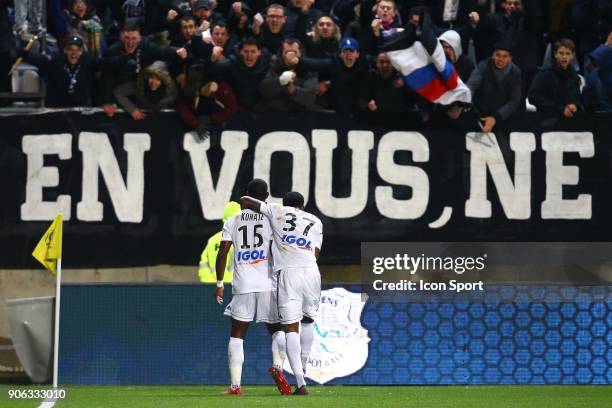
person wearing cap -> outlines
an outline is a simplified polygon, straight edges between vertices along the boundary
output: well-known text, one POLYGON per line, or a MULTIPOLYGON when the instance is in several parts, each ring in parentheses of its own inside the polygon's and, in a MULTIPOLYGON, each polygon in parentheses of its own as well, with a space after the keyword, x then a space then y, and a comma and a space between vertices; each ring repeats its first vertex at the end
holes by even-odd
POLYGON ((477 57, 483 55, 490 55, 492 51, 491 45, 505 43, 513 49, 513 62, 522 72, 522 102, 523 106, 531 82, 536 73, 543 58, 543 36, 545 17, 544 1, 538 0, 502 0, 496 13, 483 16, 483 21, 480 28, 475 34, 475 42, 477 57))
POLYGON ((63 45, 63 52, 55 57, 48 54, 35 54, 26 50, 25 61, 37 67, 46 74, 46 81, 47 89, 46 104, 51 107, 67 107, 92 106, 92 88, 94 81, 94 73, 99 70, 111 70, 118 64, 124 62, 124 58, 120 56, 105 58, 98 58, 84 51, 83 40, 77 36, 70 36, 63 45))
POLYGON ((336 57, 319 59, 315 58, 299 58, 299 62, 296 68, 308 71, 314 71, 328 75, 331 80, 319 84, 318 91, 319 96, 325 95, 329 104, 329 108, 342 115, 351 117, 357 111, 359 91, 361 84, 366 80, 368 69, 368 63, 364 58, 360 58, 359 43, 355 38, 349 37, 345 37, 340 41, 339 52, 336 57))
POLYGON ((102 56, 102 49, 105 45, 103 28, 101 24, 100 19, 93 10, 89 7, 88 0, 73 0, 68 8, 64 10, 63 14, 69 24, 67 32, 70 36, 76 35, 82 38, 84 42, 85 50, 94 55, 98 56, 102 56))
MULTIPOLYGON (((217 256, 220 246, 222 235, 222 231, 220 231, 209 238, 205 247, 201 254, 198 273, 199 278, 202 283, 216 283, 216 272, 215 268, 217 256)), ((223 225, 230 218, 241 211, 241 206, 237 202, 231 201, 225 205, 223 215, 223 225)), ((233 276, 233 269, 231 260, 233 259, 233 252, 230 247, 227 257, 226 269, 223 280, 226 283, 231 283, 233 276)))
POLYGON ((214 11, 215 5, 216 4, 209 0, 199 0, 194 3, 192 11, 193 16, 197 19, 198 26, 197 33, 200 34, 208 30, 213 22, 222 19, 222 16, 214 11))
POLYGON ((521 78, 521 71, 512 61, 512 47, 507 43, 501 42, 494 45, 494 51, 491 57, 481 62, 472 73, 466 84, 472 93, 472 100, 475 110, 479 115, 478 121, 483 132, 487 133, 492 131, 496 125, 507 119, 518 110, 522 99, 521 78))

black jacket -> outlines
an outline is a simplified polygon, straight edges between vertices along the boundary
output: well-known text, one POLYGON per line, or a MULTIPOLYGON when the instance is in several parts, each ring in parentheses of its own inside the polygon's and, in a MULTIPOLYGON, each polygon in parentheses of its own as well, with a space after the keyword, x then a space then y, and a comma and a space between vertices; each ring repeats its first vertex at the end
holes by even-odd
POLYGON ((501 80, 498 80, 495 74, 495 68, 490 58, 480 62, 468 80, 467 85, 470 89, 472 93, 472 101, 474 106, 479 113, 486 116, 494 116, 497 122, 507 119, 517 110, 521 101, 522 93, 521 70, 515 65, 510 62, 509 71, 501 80))
POLYGON ((27 54, 24 60, 39 68, 46 78, 47 90, 46 104, 51 107, 69 107, 92 106, 92 88, 94 81, 94 73, 100 69, 110 70, 124 61, 124 57, 120 56, 108 58, 97 58, 85 52, 74 66, 70 66, 63 52, 59 57, 52 57, 48 55, 34 54, 27 54), (70 85, 72 81, 72 90, 70 85))
POLYGON ((361 86, 359 100, 359 108, 368 111, 368 104, 371 99, 375 100, 378 113, 403 113, 414 109, 414 102, 413 95, 407 86, 396 87, 395 82, 397 77, 395 74, 386 79, 382 77, 377 69, 371 69, 368 74, 367 78, 361 86))
POLYGON ((118 66, 113 70, 113 86, 127 82, 136 80, 137 74, 157 60, 170 61, 177 59, 176 52, 178 48, 174 47, 162 46, 153 43, 147 40, 143 39, 136 51, 131 54, 126 53, 122 43, 117 43, 105 51, 105 56, 111 57, 125 55, 125 63, 118 66))
POLYGON ((329 91, 330 107, 340 114, 345 115, 352 115, 356 110, 360 86, 366 80, 368 69, 368 64, 365 59, 359 58, 351 68, 347 68, 339 57, 335 57, 331 59, 323 59, 301 58, 298 68, 310 71, 315 71, 326 74, 331 80, 331 87, 329 91))
POLYGON ((528 96, 530 103, 536 106, 538 112, 562 114, 567 104, 575 104, 578 108, 580 105, 580 81, 575 69, 571 66, 564 70, 555 65, 541 71, 536 75, 530 88, 528 96))
POLYGON ((209 64, 208 71, 212 75, 212 79, 218 78, 227 80, 227 81, 236 94, 238 102, 241 107, 251 109, 262 99, 259 90, 259 84, 266 76, 269 66, 269 58, 262 53, 255 65, 250 68, 246 66, 240 56, 232 55, 225 60, 215 63, 209 64))

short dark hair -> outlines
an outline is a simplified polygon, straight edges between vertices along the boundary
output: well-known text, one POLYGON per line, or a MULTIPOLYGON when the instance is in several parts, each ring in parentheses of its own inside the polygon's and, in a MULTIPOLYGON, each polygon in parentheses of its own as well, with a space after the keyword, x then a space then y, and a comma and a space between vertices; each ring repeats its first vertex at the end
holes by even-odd
POLYGON ((192 22, 196 23, 196 18, 192 15, 184 15, 179 19, 179 23, 182 23, 184 21, 194 21, 192 22))
POLYGON ((575 50, 575 43, 570 39, 566 38, 562 38, 555 42, 553 48, 553 52, 555 53, 557 52, 559 48, 564 47, 570 49, 573 53, 575 50))
POLYGON ((282 41, 281 46, 278 51, 278 56, 282 55, 283 51, 283 48, 285 44, 289 45, 298 44, 298 45, 301 55, 305 55, 305 51, 303 45, 299 39, 293 37, 289 37, 287 38, 286 38, 282 41))
POLYGON ((255 178, 248 183, 247 188, 247 194, 252 197, 262 201, 266 200, 268 196, 268 187, 267 183, 263 180, 258 178, 255 178))
POLYGON ((121 30, 121 32, 127 32, 136 31, 140 33, 141 30, 139 25, 134 23, 126 23, 121 30))
POLYGON ((226 29, 229 34, 230 30, 226 21, 222 20, 218 20, 214 22, 213 22, 210 27, 211 34, 215 27, 221 27, 226 29))
POLYGON ((287 193, 286 193, 283 198, 283 205, 286 206, 298 208, 303 208, 304 206, 304 198, 302 194, 298 192, 292 191, 287 193))
POLYGON ((261 49, 261 45, 257 39, 253 37, 249 36, 250 37, 245 37, 241 42, 239 48, 241 50, 247 45, 254 45, 259 49, 261 49))

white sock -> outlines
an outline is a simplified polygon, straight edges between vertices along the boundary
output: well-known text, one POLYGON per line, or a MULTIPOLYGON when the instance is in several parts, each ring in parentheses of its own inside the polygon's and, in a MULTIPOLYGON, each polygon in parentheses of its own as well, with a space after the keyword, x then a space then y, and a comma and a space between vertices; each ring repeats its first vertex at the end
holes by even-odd
POLYGON ((231 387, 232 389, 239 388, 241 384, 241 378, 242 366, 244 361, 243 340, 238 338, 230 337, 228 348, 229 372, 230 370, 231 387))
POLYGON ((277 368, 282 371, 285 359, 287 355, 286 352, 286 342, 285 333, 282 331, 278 331, 272 334, 272 347, 273 366, 277 368))
POLYGON ((314 323, 301 323, 300 333, 301 355, 301 360, 303 368, 307 368, 307 361, 311 351, 315 336, 315 332, 314 323))
POLYGON ((300 356, 301 352, 299 333, 295 332, 286 332, 286 341, 287 355, 291 368, 296 379, 297 384, 298 388, 306 384, 304 378, 301 360, 300 356))

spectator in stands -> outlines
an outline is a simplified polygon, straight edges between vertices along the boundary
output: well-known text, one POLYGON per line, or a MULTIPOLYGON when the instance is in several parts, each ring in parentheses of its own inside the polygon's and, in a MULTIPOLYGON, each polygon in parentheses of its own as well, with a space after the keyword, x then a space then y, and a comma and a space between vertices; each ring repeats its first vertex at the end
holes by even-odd
POLYGON ((612 2, 608 0, 572 0, 571 5, 571 16, 573 32, 577 42, 578 56, 582 64, 586 55, 600 44, 604 43, 608 35, 612 30, 612 2))
POLYGON ((317 79, 315 75, 299 70, 295 67, 303 53, 302 44, 296 39, 290 38, 283 41, 279 55, 272 56, 271 67, 266 77, 260 84, 260 91, 265 102, 262 107, 269 108, 282 111, 293 112, 308 110, 321 110, 320 106, 316 105, 317 79))
POLYGON ((411 93, 401 77, 391 64, 389 57, 386 53, 380 52, 376 59, 376 68, 369 71, 367 79, 362 84, 359 97, 359 107, 364 110, 373 114, 396 113, 403 113, 414 109, 414 103, 411 93))
POLYGON ((321 11, 312 7, 316 0, 290 0, 286 8, 287 18, 287 31, 294 33, 294 36, 299 39, 308 32, 311 32, 313 27, 318 19, 324 14, 321 11), (301 19, 300 23, 297 21, 301 19))
POLYGON ((231 55, 237 54, 237 45, 234 40, 230 34, 229 28, 226 22, 222 21, 215 21, 211 26, 211 40, 213 45, 223 48, 223 53, 219 60, 227 58, 231 55))
POLYGON ((14 20, 13 33, 16 37, 20 37, 22 40, 27 41, 33 36, 41 36, 45 31, 42 18, 43 8, 43 0, 14 0, 14 20))
POLYGON ((454 1, 440 0, 431 0, 423 2, 429 7, 430 15, 435 26, 448 29, 449 27, 454 29, 459 26, 464 25, 469 22, 469 14, 477 9, 478 4, 484 2, 481 0, 458 0, 454 1))
POLYGON ((220 125, 238 112, 239 106, 235 95, 228 83, 224 81, 220 82, 207 81, 204 75, 204 66, 191 65, 187 78, 187 83, 181 97, 178 102, 176 108, 178 114, 191 130, 195 130, 201 139, 205 139, 211 136, 211 127, 220 125))
POLYGON ((179 29, 178 35, 171 37, 170 41, 170 45, 177 47, 182 47, 190 43, 194 35, 196 35, 196 21, 194 17, 190 15, 186 15, 181 17, 178 21, 179 29))
POLYGON ((136 82, 127 82, 115 88, 113 93, 120 106, 131 115, 134 120, 143 120, 146 116, 143 110, 159 111, 163 109, 168 109, 173 108, 177 97, 177 92, 175 84, 169 74, 164 68, 164 63, 155 63, 139 73, 136 82))
POLYGON ((329 108, 342 115, 351 117, 356 112, 359 92, 362 83, 366 80, 368 68, 368 64, 364 58, 360 58, 359 43, 355 38, 346 37, 341 40, 339 48, 339 55, 333 58, 325 59, 301 58, 298 67, 300 69, 328 74, 331 80, 318 85, 318 95, 326 95, 329 108))
POLYGON ((62 54, 54 57, 48 54, 41 54, 27 53, 24 60, 36 66, 46 74, 47 93, 46 102, 49 107, 69 107, 92 106, 92 88, 95 71, 99 69, 110 70, 125 60, 125 56, 118 56, 106 58, 97 58, 84 51, 84 45, 81 37, 73 36, 68 38, 64 45, 62 54))
POLYGON ((146 67, 150 65, 157 60, 168 61, 178 58, 187 58, 187 52, 184 48, 178 49, 176 47, 160 46, 155 44, 147 40, 143 40, 138 26, 126 24, 121 32, 121 42, 107 49, 105 53, 106 56, 125 56, 125 62, 115 67, 115 69, 105 77, 104 82, 106 94, 104 97, 105 101, 104 110, 111 117, 115 111, 115 107, 109 94, 114 88, 127 82, 135 82, 138 74, 146 67))
POLYGON ((105 46, 103 28, 98 17, 94 11, 90 9, 87 0, 73 0, 68 8, 64 10, 64 16, 68 22, 68 27, 67 34, 70 36, 78 36, 83 39, 86 51, 95 56, 101 56, 103 47, 105 46))
POLYGON ((197 21, 197 33, 199 34, 209 30, 211 23, 222 18, 222 16, 214 12, 215 5, 216 4, 209 0, 199 0, 194 3, 193 8, 193 14, 197 21))
POLYGON ((562 115, 567 118, 573 117, 580 107, 580 81, 578 75, 572 66, 572 62, 575 56, 575 46, 572 40, 566 39, 561 39, 554 44, 554 65, 545 68, 535 76, 529 91, 529 102, 536 106, 538 112, 542 112, 547 114, 562 115))
POLYGON ((307 56, 313 58, 333 58, 337 53, 339 44, 341 37, 340 29, 330 16, 322 15, 316 22, 311 33, 300 34, 304 31, 300 29, 303 25, 306 19, 301 16, 298 20, 297 27, 297 38, 301 41, 305 48, 307 56))
POLYGON ((251 23, 253 19, 254 13, 253 9, 244 2, 234 2, 229 12, 228 19, 227 21, 230 32, 234 34, 238 39, 245 38, 252 35, 251 30, 251 23))
POLYGON ((521 102, 521 71, 512 61, 512 47, 503 42, 495 45, 492 57, 479 63, 466 84, 472 93, 472 102, 479 119, 483 132, 487 133, 492 131, 496 125, 507 119, 516 112, 521 102))
POLYGON ((463 52, 461 37, 455 30, 448 30, 438 37, 448 60, 453 64, 457 71, 458 75, 464 82, 468 80, 475 67, 473 63, 463 52))
POLYGON ((169 67, 169 71, 174 78, 176 78, 180 86, 184 86, 185 77, 190 65, 199 60, 203 62, 209 61, 212 55, 213 45, 208 42, 203 41, 201 34, 197 34, 196 27, 195 18, 189 15, 185 15, 179 19, 180 27, 180 35, 170 44, 178 47, 183 48, 187 51, 187 58, 180 60, 171 60, 169 67))
POLYGON ((397 13, 396 5, 394 0, 379 0, 375 6, 373 18, 369 22, 364 20, 362 28, 363 32, 361 38, 362 52, 374 55, 378 53, 378 44, 387 33, 402 27, 401 19, 397 13))
POLYGON ((261 96, 259 92, 259 84, 265 77, 268 71, 269 65, 269 58, 262 54, 262 50, 258 41, 252 37, 248 37, 240 43, 240 56, 231 56, 225 60, 220 60, 220 53, 217 48, 213 55, 212 60, 217 62, 209 65, 209 72, 215 81, 227 80, 231 87, 237 95, 237 99, 240 107, 247 109, 253 109, 257 103, 261 100, 261 96))
POLYGON ((125 0, 121 8, 124 18, 123 25, 136 25, 140 27, 145 26, 146 21, 146 4, 145 0, 125 0))
POLYGON ((215 3, 209 0, 193 0, 189 2, 182 2, 184 1, 175 2, 166 15, 167 27, 171 42, 177 42, 180 37, 181 25, 182 20, 186 17, 193 17, 196 29, 196 33, 200 34, 209 30, 211 23, 223 17, 214 11, 215 3))
POLYGON ((513 63, 520 68, 522 76, 522 94, 525 99, 529 86, 543 58, 543 15, 542 2, 538 0, 502 0, 501 5, 501 12, 495 13, 489 21, 489 29, 494 31, 487 34, 493 41, 507 43, 513 50, 513 63))
POLYGON ((595 68, 587 77, 585 86, 583 90, 583 100, 585 108, 589 111, 612 111, 612 32, 610 32, 607 41, 588 54, 595 68))
POLYGON ((291 32, 286 31, 286 26, 287 18, 284 7, 275 3, 268 6, 265 17, 260 13, 255 15, 252 27, 252 32, 260 42, 265 49, 271 54, 276 54, 280 48, 284 39, 292 35, 291 32))

